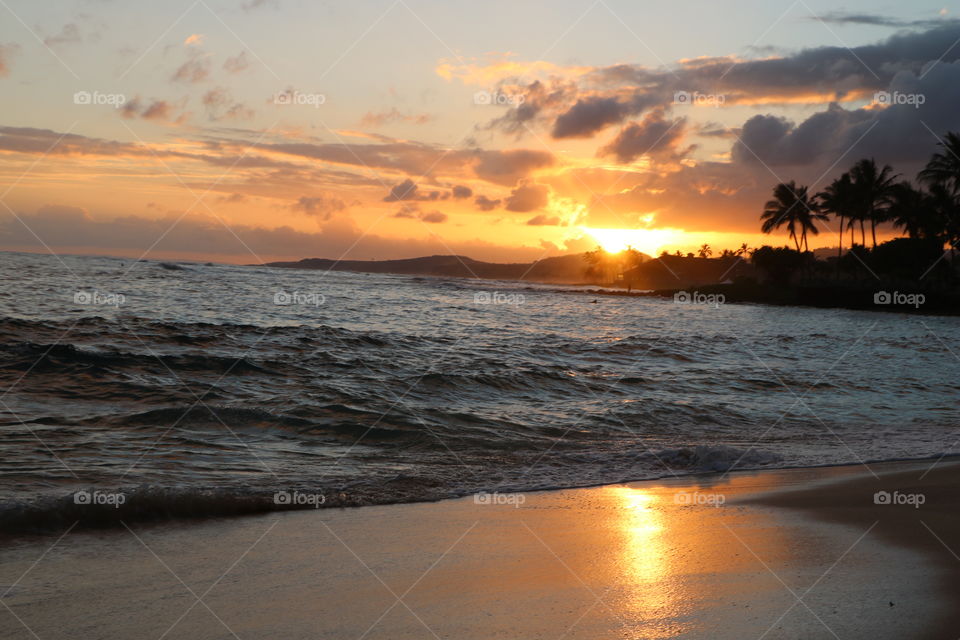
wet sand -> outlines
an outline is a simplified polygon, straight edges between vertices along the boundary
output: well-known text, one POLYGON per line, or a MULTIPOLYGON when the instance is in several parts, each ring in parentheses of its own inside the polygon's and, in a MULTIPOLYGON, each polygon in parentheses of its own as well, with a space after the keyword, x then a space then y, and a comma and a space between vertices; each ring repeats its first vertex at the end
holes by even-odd
POLYGON ((958 464, 942 465, 918 481, 930 463, 874 466, 884 479, 881 486, 861 467, 743 473, 506 496, 478 504, 472 497, 435 503, 324 510, 147 526, 93 533, 71 530, 62 537, 4 540, 0 557, 0 638, 442 638, 940 638, 951 623, 959 563, 924 527, 925 522, 951 547, 960 530, 949 510, 955 502, 958 464), (922 488, 928 500, 920 508, 872 504, 876 485, 900 490, 922 488))

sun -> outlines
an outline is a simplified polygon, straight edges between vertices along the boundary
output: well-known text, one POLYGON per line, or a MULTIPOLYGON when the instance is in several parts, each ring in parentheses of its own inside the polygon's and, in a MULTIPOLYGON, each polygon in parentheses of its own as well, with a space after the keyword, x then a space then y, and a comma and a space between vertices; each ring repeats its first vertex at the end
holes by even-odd
POLYGON ((630 247, 650 256, 656 256, 663 247, 675 243, 683 235, 682 231, 667 228, 657 229, 603 229, 583 227, 582 230, 592 236, 603 249, 610 253, 618 253, 630 247))

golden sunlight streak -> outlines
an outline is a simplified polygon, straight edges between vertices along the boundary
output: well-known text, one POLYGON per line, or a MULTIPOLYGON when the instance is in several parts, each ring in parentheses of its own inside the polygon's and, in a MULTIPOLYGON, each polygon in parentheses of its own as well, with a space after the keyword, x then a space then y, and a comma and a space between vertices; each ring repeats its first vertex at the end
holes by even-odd
POLYGON ((681 230, 669 228, 653 229, 603 229, 582 227, 582 230, 594 238, 603 249, 611 253, 618 253, 630 247, 655 258, 659 251, 669 245, 675 245, 683 239, 685 233, 681 230))

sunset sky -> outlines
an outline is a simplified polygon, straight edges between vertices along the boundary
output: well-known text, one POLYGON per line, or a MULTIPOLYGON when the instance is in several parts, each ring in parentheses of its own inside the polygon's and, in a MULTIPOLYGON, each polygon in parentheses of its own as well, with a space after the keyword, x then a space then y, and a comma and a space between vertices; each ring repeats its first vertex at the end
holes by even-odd
MULTIPOLYGON (((254 262, 305 257, 377 259, 453 253, 494 261, 524 261, 628 242, 645 252, 691 250, 705 242, 717 249, 787 243, 787 237, 759 235, 759 214, 775 183, 792 178, 817 190, 859 158, 872 156, 912 178, 946 131, 960 128, 960 5, 926 2, 735 1, 727 2, 380 0, 326 2, 307 0, 172 0, 163 3, 113 0, 2 0, 0 9, 0 249, 254 262), (897 104, 875 99, 878 91, 904 99, 897 104)), ((836 246, 836 231, 829 224, 811 246, 836 246)))

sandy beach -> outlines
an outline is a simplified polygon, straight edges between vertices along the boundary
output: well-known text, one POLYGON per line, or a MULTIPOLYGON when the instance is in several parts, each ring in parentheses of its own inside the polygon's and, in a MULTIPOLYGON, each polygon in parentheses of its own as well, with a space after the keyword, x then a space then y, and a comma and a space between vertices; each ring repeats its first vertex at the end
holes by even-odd
POLYGON ((960 562, 946 546, 960 548, 960 527, 949 511, 955 504, 958 463, 943 463, 928 473, 930 462, 744 473, 492 497, 479 502, 472 497, 432 503, 324 510, 147 526, 7 541, 0 555, 3 591, 0 636, 4 638, 674 638, 947 638, 956 618, 951 603, 958 580, 960 562), (922 506, 874 504, 873 493, 882 490, 925 494, 922 506))

